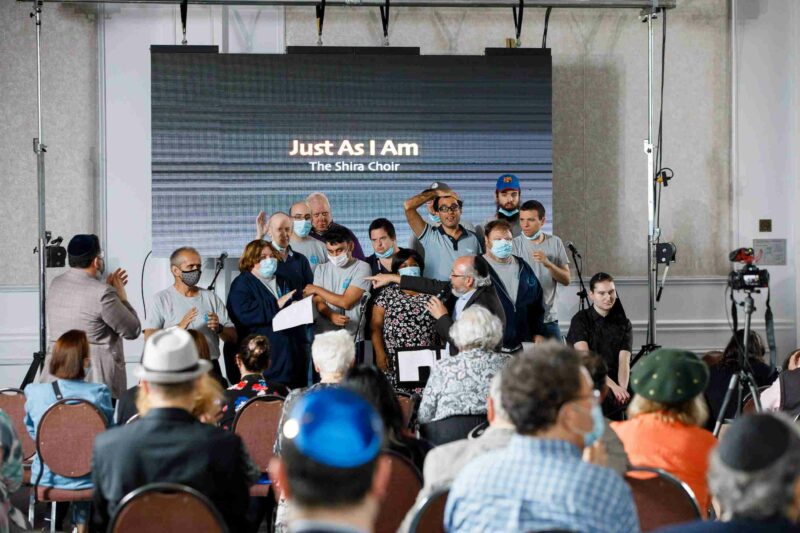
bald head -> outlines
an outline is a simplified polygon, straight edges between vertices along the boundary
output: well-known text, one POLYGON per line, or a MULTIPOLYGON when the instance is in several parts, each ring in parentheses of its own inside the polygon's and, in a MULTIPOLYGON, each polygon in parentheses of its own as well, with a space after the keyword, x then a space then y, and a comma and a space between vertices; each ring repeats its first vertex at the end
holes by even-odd
POLYGON ((323 235, 329 228, 332 221, 332 212, 330 204, 326 196, 320 192, 314 192, 307 197, 306 201, 311 209, 312 223, 314 230, 323 235))
POLYGON ((283 212, 275 212, 270 218, 268 228, 268 232, 273 243, 278 245, 283 250, 289 243, 292 230, 292 220, 290 216, 283 212))

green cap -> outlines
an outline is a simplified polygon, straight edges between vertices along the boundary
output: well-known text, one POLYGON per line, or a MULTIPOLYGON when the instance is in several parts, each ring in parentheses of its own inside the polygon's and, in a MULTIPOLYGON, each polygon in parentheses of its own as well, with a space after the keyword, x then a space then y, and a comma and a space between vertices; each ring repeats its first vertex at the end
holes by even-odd
POLYGON ((692 399, 706 389, 709 379, 709 372, 706 364, 692 352, 676 349, 662 348, 653 352, 637 364, 633 369, 631 375, 631 387, 636 394, 653 401, 661 403, 679 403, 692 399))

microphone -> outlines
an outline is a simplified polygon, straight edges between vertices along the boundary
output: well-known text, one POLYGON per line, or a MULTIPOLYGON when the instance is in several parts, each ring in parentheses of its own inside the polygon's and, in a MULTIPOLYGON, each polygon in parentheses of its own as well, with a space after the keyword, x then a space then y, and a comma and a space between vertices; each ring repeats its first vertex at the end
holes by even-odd
POLYGON ((565 243, 567 248, 577 257, 580 258, 582 257, 575 246, 571 241, 568 241, 565 243))
POLYGON ((223 251, 218 258, 215 259, 215 268, 221 268, 224 264, 225 259, 227 259, 228 255, 227 251, 223 251))
POLYGON ((448 285, 440 290, 435 296, 440 300, 445 303, 447 297, 451 292, 451 286, 449 283, 448 285))

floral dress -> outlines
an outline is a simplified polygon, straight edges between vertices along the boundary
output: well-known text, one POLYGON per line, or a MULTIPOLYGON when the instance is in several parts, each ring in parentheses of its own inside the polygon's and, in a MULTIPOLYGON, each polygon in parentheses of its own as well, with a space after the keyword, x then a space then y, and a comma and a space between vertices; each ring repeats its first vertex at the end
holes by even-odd
POLYGON ((387 377, 396 388, 398 380, 397 349, 440 346, 441 342, 435 330, 435 320, 427 310, 425 305, 430 299, 432 295, 424 294, 408 295, 400 289, 398 285, 393 284, 386 287, 375 300, 374 306, 384 308, 383 339, 387 354, 388 366, 387 377))

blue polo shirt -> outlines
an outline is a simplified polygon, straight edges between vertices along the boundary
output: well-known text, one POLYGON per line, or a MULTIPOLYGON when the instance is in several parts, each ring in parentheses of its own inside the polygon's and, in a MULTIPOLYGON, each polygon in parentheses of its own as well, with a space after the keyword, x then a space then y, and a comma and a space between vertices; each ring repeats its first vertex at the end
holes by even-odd
POLYGON ((448 281, 453 262, 459 257, 470 255, 479 255, 483 253, 479 239, 474 232, 466 229, 463 225, 458 225, 462 232, 458 240, 446 234, 442 226, 432 226, 427 223, 422 233, 418 238, 425 251, 425 264, 424 277, 448 281))

